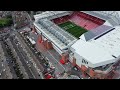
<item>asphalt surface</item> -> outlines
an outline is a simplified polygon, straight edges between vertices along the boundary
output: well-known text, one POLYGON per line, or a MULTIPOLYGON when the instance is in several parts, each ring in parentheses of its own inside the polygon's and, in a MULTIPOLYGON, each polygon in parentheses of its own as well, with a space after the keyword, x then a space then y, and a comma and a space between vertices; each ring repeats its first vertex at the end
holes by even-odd
POLYGON ((11 75, 8 65, 6 61, 6 59, 4 55, 4 53, 0 42, 0 77, 1 79, 5 79, 11 75))
MULTIPOLYGON (((26 72, 30 79, 40 79, 40 76, 37 71, 32 62, 30 62, 30 60, 28 59, 30 59, 25 52, 23 47, 21 47, 20 43, 19 45, 17 39, 13 40, 12 39, 12 34, 9 38, 12 45, 16 52, 19 57, 19 58, 22 63, 22 65, 26 68, 24 68, 26 72)), ((5 45, 1 40, 2 47, 4 51, 6 58, 6 60, 10 68, 11 74, 12 72, 13 79, 18 79, 17 75, 14 69, 14 65, 15 66, 12 59, 8 54, 7 51, 7 47, 5 47, 5 45)), ((4 69, 3 68, 2 70, 3 66, 2 67, 0 62, 0 69, 1 71, 0 72, 3 74, 0 76, 5 76, 1 78, 3 78, 7 75, 6 72, 3 72, 4 69)), ((8 47, 10 47, 9 45, 8 47)), ((14 36, 13 37, 14 39, 14 36)))
POLYGON ((6 57, 6 62, 8 63, 10 70, 12 74, 13 79, 17 79, 17 76, 15 71, 13 67, 15 65, 12 63, 12 59, 8 54, 4 43, 1 41, 1 43, 4 53, 6 57))
POLYGON ((66 72, 71 70, 72 66, 70 63, 63 65, 58 61, 62 58, 60 56, 54 49, 50 50, 46 50, 44 46, 41 44, 36 44, 36 48, 50 61, 55 67, 56 68, 55 73, 57 77, 60 73, 61 73, 65 72, 66 70, 66 72))
POLYGON ((12 38, 11 41, 14 47, 17 52, 17 55, 19 55, 19 57, 23 65, 24 66, 27 73, 29 77, 29 78, 33 79, 37 77, 33 74, 33 72, 29 66, 28 65, 26 61, 30 60, 29 59, 26 54, 23 50, 23 49, 20 45, 19 43, 18 45, 16 38, 13 42, 12 38))
MULTIPOLYGON (((44 73, 47 72, 47 69, 50 68, 49 65, 46 65, 46 63, 49 63, 46 61, 46 58, 43 55, 40 55, 38 53, 35 53, 39 51, 35 48, 35 45, 33 49, 33 46, 29 40, 27 40, 26 36, 24 36, 22 35, 22 37, 25 42, 29 48, 35 56, 44 69, 44 73)), ((49 73, 51 72, 54 75, 54 70, 51 70, 49 73)), ((63 72, 64 70, 62 69, 60 70, 61 71, 63 72), (63 70, 63 71, 62 71, 63 70)), ((58 67, 58 68, 60 68, 58 67)), ((59 63, 59 62, 58 62, 59 63)))
POLYGON ((65 64, 64 65, 60 63, 61 56, 53 49, 47 50, 42 43, 38 43, 37 41, 36 47, 38 50, 39 51, 46 57, 47 57, 48 60, 54 65, 56 69, 55 72, 56 76, 59 76, 59 74, 65 72, 63 71, 68 72, 70 72, 71 75, 76 75, 80 77, 81 77, 81 73, 80 70, 75 70, 70 62, 69 62, 65 64))
MULTIPOLYGON (((32 57, 32 62, 33 60, 32 64, 34 61, 34 65, 33 65, 39 73, 42 74, 39 72, 43 72, 44 70, 43 66, 41 65, 34 54, 36 52, 33 53, 30 49, 26 44, 21 36, 17 33, 16 34, 20 42, 20 44, 21 44, 25 47, 26 51, 27 52, 31 55, 29 56, 32 57)), ((39 76, 41 75, 37 74, 39 78, 41 77, 39 76)))
POLYGON ((13 54, 16 60, 16 63, 19 65, 20 71, 23 75, 23 79, 28 79, 28 76, 25 70, 25 69, 22 64, 20 60, 19 55, 17 55, 17 52, 13 46, 13 45, 10 40, 11 39, 8 39, 6 40, 9 46, 10 47, 13 54))
POLYGON ((35 52, 39 52, 35 49, 37 48, 34 48, 32 44, 30 44, 32 43, 28 41, 26 37, 23 38, 23 39, 29 48, 35 56, 44 69, 44 70, 48 68, 44 65, 45 61, 43 59, 45 58, 40 55, 37 55, 39 54, 35 52))

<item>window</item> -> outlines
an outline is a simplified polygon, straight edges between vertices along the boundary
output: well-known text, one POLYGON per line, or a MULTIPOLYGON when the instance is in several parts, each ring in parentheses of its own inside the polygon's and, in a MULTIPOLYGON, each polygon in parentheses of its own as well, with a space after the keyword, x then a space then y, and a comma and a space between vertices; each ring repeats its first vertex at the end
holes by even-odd
POLYGON ((83 59, 82 62, 82 63, 87 64, 89 63, 87 61, 83 59))

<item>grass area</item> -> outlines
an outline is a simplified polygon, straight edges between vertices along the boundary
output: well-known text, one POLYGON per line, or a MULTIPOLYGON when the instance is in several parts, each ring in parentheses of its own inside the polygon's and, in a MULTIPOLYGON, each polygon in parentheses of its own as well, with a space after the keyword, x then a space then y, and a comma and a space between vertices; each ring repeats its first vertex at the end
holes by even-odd
POLYGON ((87 32, 87 30, 79 26, 78 26, 75 24, 69 21, 58 25, 59 26, 71 34, 77 38, 79 38, 83 33, 87 32))
POLYGON ((12 19, 10 18, 1 18, 0 21, 0 28, 6 26, 10 26, 12 23, 12 19))

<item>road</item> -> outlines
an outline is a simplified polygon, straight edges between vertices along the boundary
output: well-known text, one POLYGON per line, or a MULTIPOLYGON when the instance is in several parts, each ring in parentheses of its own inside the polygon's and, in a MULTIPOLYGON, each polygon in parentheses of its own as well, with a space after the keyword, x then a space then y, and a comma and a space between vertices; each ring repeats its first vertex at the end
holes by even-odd
POLYGON ((24 67, 23 66, 21 61, 20 60, 19 55, 17 55, 17 53, 11 42, 9 38, 6 40, 6 41, 9 46, 10 47, 13 54, 16 60, 16 63, 18 63, 20 69, 22 74, 23 74, 23 78, 26 79, 28 79, 29 78, 26 72, 24 67))
POLYGON ((59 64, 55 58, 50 54, 48 54, 48 53, 45 49, 44 51, 44 47, 41 45, 39 45, 38 48, 41 53, 46 57, 47 57, 50 62, 55 66, 56 70, 55 70, 57 74, 62 72, 66 69, 62 67, 61 64, 59 64))
POLYGON ((7 62, 6 61, 6 57, 4 56, 4 52, 2 48, 1 43, 0 44, 0 78, 4 79, 8 79, 6 78, 11 79, 12 79, 12 75, 10 71, 10 69, 7 62))
POLYGON ((15 71, 13 67, 15 65, 11 62, 12 60, 12 59, 8 54, 4 43, 1 41, 1 43, 4 53, 6 57, 6 60, 9 66, 13 79, 17 79, 17 76, 15 71))
POLYGON ((44 64, 45 61, 43 60, 44 56, 43 58, 42 56, 37 54, 36 52, 39 52, 35 49, 37 48, 33 48, 33 45, 29 42, 25 36, 22 36, 22 37, 26 44, 35 56, 44 69, 48 69, 47 68, 44 64))
POLYGON ((56 68, 55 73, 57 76, 59 73, 63 73, 64 71, 68 72, 67 71, 71 70, 72 66, 70 63, 63 65, 58 61, 62 58, 60 56, 54 49, 50 50, 45 50, 47 49, 43 46, 44 45, 39 43, 39 45, 37 42, 36 47, 44 56, 48 58, 48 59, 55 67, 56 68))
POLYGON ((19 46, 19 45, 16 40, 15 38, 14 42, 12 39, 10 39, 13 45, 13 46, 17 52, 17 55, 19 55, 19 57, 23 65, 24 66, 27 73, 30 79, 31 78, 32 79, 37 78, 34 74, 34 73, 31 68, 30 69, 26 61, 30 60, 29 59, 26 54, 23 50, 23 48, 19 46))
MULTIPOLYGON (((30 55, 31 58, 32 56, 33 61, 32 59, 32 64, 33 62, 34 66, 37 70, 41 77, 42 78, 43 78, 42 75, 42 73, 44 70, 43 66, 40 64, 38 60, 34 54, 26 44, 23 39, 18 33, 17 31, 16 34, 20 43, 26 50, 26 53, 27 51, 30 55)), ((39 76, 39 78, 40 78, 40 77, 39 76)))

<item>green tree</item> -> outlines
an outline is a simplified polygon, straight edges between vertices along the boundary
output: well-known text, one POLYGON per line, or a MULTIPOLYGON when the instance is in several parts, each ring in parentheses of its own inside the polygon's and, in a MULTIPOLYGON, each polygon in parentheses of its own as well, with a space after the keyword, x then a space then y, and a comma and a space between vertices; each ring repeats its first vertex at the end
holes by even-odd
POLYGON ((1 19, 0 20, 0 28, 7 26, 11 26, 9 25, 13 24, 13 20, 10 18, 3 18, 1 19))

